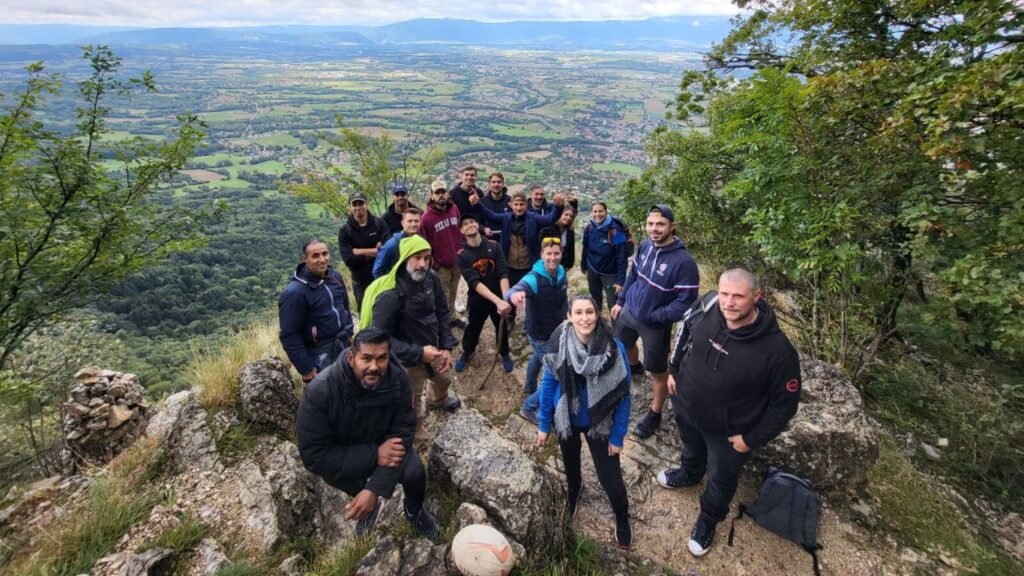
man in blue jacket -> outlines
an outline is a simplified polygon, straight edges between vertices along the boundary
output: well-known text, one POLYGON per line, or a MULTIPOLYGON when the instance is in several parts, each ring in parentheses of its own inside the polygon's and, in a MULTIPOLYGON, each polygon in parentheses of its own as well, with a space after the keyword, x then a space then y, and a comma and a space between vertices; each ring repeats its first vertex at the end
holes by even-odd
POLYGON ((645 225, 648 237, 640 245, 617 301, 610 313, 612 320, 616 322, 616 336, 628 347, 632 374, 643 374, 643 369, 650 370, 653 384, 653 397, 650 409, 637 424, 633 433, 642 440, 653 435, 660 426, 663 406, 667 398, 668 360, 672 326, 683 317, 697 295, 699 288, 699 273, 696 263, 687 251, 683 242, 674 236, 674 212, 666 205, 660 204, 649 208, 645 225), (635 346, 638 339, 643 340, 644 354, 643 367, 638 364, 639 352, 635 346))
POLYGON ((288 285, 279 298, 279 339, 292 364, 306 383, 314 379, 318 373, 334 362, 342 349, 348 345, 353 332, 353 324, 349 306, 348 294, 342 276, 330 265, 331 259, 327 244, 319 239, 312 239, 303 246, 302 262, 297 267, 288 285))
POLYGON ((378 252, 373 265, 372 273, 374 280, 388 274, 399 258, 399 240, 419 233, 422 212, 419 208, 410 205, 402 215, 402 229, 391 236, 378 252))
POLYGON ((436 518, 424 507, 427 479, 421 459, 411 446, 417 419, 413 407, 411 386, 406 373, 391 354, 390 338, 387 332, 370 326, 358 333, 351 348, 342 352, 341 360, 331 365, 306 388, 296 417, 296 432, 298 448, 305 467, 333 487, 349 494, 353 499, 346 506, 346 520, 357 520, 356 534, 364 534, 372 528, 381 510, 380 498, 390 498, 397 484, 403 485, 405 516, 420 536, 436 539, 439 533, 436 518))

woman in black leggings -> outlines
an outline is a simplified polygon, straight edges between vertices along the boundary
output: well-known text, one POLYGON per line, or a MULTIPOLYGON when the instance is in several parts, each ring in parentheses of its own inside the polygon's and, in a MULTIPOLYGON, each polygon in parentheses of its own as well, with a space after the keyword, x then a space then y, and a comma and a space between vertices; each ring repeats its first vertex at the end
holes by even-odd
POLYGON ((633 541, 628 511, 628 497, 622 475, 619 456, 627 429, 631 405, 629 365, 623 345, 613 337, 611 330, 599 315, 598 306, 590 296, 575 296, 570 301, 567 320, 556 328, 549 341, 549 352, 544 357, 544 372, 540 387, 540 407, 538 417, 538 446, 544 445, 553 427, 556 432, 566 473, 569 516, 575 516, 583 485, 580 462, 582 444, 581 435, 585 438, 596 468, 598 479, 608 497, 616 519, 615 539, 620 548, 628 548, 633 541))

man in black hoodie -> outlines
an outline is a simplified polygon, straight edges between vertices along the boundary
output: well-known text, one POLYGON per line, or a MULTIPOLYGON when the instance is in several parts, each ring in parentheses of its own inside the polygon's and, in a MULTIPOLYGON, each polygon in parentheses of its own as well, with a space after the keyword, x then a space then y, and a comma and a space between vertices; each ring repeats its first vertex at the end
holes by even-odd
POLYGON ((357 310, 361 306, 364 292, 367 286, 373 281, 372 268, 378 250, 391 236, 387 223, 368 211, 366 196, 360 192, 355 192, 349 199, 350 215, 339 231, 339 242, 342 259, 350 271, 357 310))
POLYGON ((397 484, 401 483, 405 494, 404 510, 407 519, 421 536, 436 540, 439 533, 436 518, 423 506, 426 489, 426 475, 421 460, 411 446, 417 419, 413 409, 411 388, 407 374, 391 355, 389 336, 385 331, 371 327, 358 332, 351 348, 343 351, 337 362, 316 377, 305 390, 296 418, 296 432, 299 451, 305 467, 328 484, 354 497, 346 507, 346 520, 357 520, 356 532, 363 535, 373 527, 381 509, 380 498, 390 498, 397 484))
POLYGON ((756 276, 745 268, 734 265, 721 273, 718 286, 718 301, 692 329, 692 347, 684 353, 685 334, 678 338, 671 362, 672 376, 668 384, 679 433, 684 445, 680 468, 663 470, 656 477, 661 486, 672 489, 697 485, 707 470, 709 479, 700 499, 700 513, 693 527, 688 544, 692 555, 703 556, 710 547, 717 524, 726 518, 742 466, 751 457, 751 451, 763 446, 780 434, 797 411, 801 385, 799 355, 780 330, 773 309, 762 299, 756 276))

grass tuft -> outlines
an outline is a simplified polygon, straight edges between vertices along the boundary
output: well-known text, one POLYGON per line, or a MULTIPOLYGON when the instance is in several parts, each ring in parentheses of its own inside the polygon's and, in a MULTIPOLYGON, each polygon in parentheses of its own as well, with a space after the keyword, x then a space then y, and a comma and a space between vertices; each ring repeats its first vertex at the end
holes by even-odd
POLYGON ((369 537, 362 537, 354 540, 341 547, 329 552, 316 561, 305 574, 309 576, 348 576, 355 573, 358 563, 376 544, 375 540, 369 537))
POLYGON ((188 370, 193 380, 201 387, 200 398, 201 404, 208 409, 225 409, 233 407, 237 399, 238 371, 247 363, 271 355, 286 359, 278 339, 278 330, 276 321, 268 319, 254 321, 247 327, 231 335, 222 348, 215 350, 204 350, 193 348, 193 360, 188 370))

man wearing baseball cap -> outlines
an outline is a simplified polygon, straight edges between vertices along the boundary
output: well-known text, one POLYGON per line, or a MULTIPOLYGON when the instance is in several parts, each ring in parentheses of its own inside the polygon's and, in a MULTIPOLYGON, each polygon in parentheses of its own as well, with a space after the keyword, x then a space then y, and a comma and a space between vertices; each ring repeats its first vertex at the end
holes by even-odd
POLYGON ((404 183, 397 183, 392 188, 393 201, 382 217, 387 224, 391 235, 403 230, 402 221, 403 214, 408 207, 416 207, 413 203, 409 202, 409 194, 408 189, 404 183))
POLYGON ((386 223, 368 211, 366 195, 361 192, 354 192, 349 199, 350 215, 340 229, 338 236, 342 260, 351 272, 352 284, 357 308, 361 306, 363 295, 367 286, 373 281, 372 268, 378 250, 391 236, 386 223))
POLYGON ((627 348, 633 374, 643 374, 643 369, 650 371, 653 383, 653 397, 650 409, 636 425, 634 432, 637 437, 643 439, 655 434, 661 422, 661 414, 668 392, 668 359, 672 326, 683 317, 699 291, 699 275, 697 265, 682 242, 674 235, 674 213, 665 203, 651 206, 647 214, 645 227, 648 238, 641 242, 615 306, 611 309, 611 319, 616 322, 615 335, 627 348), (637 340, 643 340, 644 354, 643 366, 639 366, 639 354, 636 344, 637 340))
POLYGON ((457 256, 462 240, 462 235, 459 227, 460 209, 449 199, 449 192, 444 180, 438 179, 432 184, 428 204, 421 219, 419 235, 426 239, 431 248, 433 270, 437 272, 447 297, 449 319, 452 327, 465 328, 465 323, 456 316, 455 301, 461 276, 457 266, 457 256))

